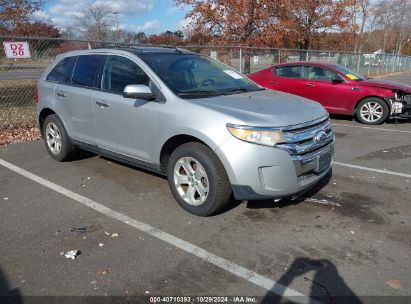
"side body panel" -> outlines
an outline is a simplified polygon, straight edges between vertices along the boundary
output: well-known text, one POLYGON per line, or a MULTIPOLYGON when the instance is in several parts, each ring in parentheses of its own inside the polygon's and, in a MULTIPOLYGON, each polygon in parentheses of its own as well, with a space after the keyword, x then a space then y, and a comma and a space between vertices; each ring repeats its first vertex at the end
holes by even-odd
POLYGON ((100 91, 95 94, 93 105, 95 117, 96 133, 99 148, 112 151, 147 162, 154 162, 152 151, 154 143, 157 139, 156 135, 157 129, 157 109, 161 106, 160 102, 140 100, 125 98, 121 95, 107 92, 100 91))
POLYGON ((94 120, 93 105, 93 95, 95 94, 95 90, 91 89, 77 87, 61 84, 57 84, 55 88, 54 99, 54 109, 65 123, 68 134, 74 139, 90 144, 96 144, 96 136, 94 120))
POLYGON ((269 89, 281 91, 301 96, 303 93, 303 79, 299 78, 279 77, 273 74, 273 68, 269 68, 248 76, 252 79, 252 80, 264 87, 269 89))

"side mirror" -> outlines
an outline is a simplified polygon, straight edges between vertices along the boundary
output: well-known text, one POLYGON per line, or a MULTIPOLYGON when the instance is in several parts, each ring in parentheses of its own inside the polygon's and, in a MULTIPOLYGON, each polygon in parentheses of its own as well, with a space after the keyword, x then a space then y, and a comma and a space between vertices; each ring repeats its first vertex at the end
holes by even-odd
POLYGON ((331 82, 334 84, 338 84, 344 82, 344 79, 338 76, 334 76, 333 78, 332 76, 331 82))
POLYGON ((151 100, 156 99, 157 96, 153 93, 149 87, 144 85, 128 85, 124 88, 123 93, 123 97, 128 98, 136 99, 151 100))

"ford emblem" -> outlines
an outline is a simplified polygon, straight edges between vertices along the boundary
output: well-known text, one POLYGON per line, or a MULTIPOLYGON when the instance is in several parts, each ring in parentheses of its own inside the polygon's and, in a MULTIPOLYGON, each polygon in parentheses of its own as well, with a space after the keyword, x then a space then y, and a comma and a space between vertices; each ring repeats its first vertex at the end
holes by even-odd
POLYGON ((315 143, 320 143, 326 140, 327 136, 327 133, 323 131, 321 131, 315 135, 314 139, 315 143))

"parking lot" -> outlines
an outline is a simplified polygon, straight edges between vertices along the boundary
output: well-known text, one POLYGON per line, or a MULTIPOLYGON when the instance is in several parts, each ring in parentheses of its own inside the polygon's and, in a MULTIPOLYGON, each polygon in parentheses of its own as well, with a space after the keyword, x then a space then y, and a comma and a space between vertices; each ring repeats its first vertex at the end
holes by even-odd
MULTIPOLYGON (((87 154, 73 162, 59 163, 49 157, 42 141, 27 142, 0 147, 0 291, 0 295, 21 296, 24 304, 30 296, 124 296, 138 302, 148 302, 151 296, 192 296, 191 301, 196 301, 195 296, 248 296, 260 301, 273 302, 272 294, 296 302, 310 303, 311 299, 327 303, 406 303, 411 300, 410 268, 411 238, 411 122, 392 122, 377 126, 364 126, 346 117, 332 117, 337 141, 332 174, 308 194, 297 200, 233 202, 221 213, 208 218, 195 217, 179 207, 172 197, 166 178, 101 157, 87 154), (63 253, 73 249, 82 251, 76 260, 66 259, 63 253)), ((392 79, 411 84, 411 75, 392 79)))

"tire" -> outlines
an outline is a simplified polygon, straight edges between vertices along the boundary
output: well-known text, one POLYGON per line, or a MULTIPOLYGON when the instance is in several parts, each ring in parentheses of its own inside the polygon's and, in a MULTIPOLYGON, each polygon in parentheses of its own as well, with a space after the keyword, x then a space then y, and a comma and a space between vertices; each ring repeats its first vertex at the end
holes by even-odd
POLYGON ((45 142, 46 148, 51 157, 56 160, 60 162, 66 161, 72 159, 76 152, 76 148, 70 141, 70 139, 61 121, 57 115, 53 114, 46 117, 43 126, 42 134, 45 142))
POLYGON ((185 210, 193 214, 200 216, 207 216, 216 212, 225 206, 229 202, 232 192, 231 185, 225 170, 221 162, 215 153, 209 147, 197 142, 190 142, 177 147, 172 153, 168 162, 167 171, 168 180, 171 191, 178 204, 185 210))
POLYGON ((364 124, 371 125, 375 125, 382 124, 386 120, 389 115, 389 108, 387 104, 382 100, 378 98, 371 97, 365 99, 358 104, 356 111, 356 116, 359 121, 364 124))

